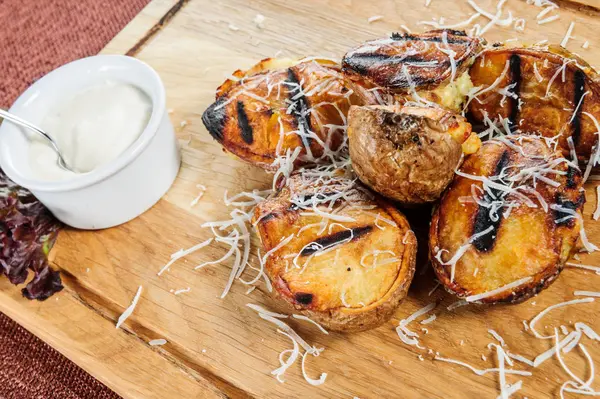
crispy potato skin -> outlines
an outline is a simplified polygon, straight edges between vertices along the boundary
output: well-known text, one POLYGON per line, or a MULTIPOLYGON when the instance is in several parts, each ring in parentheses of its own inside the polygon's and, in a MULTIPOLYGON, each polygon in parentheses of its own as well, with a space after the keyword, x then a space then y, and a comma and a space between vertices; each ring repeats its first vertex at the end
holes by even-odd
POLYGON ((500 89, 514 84, 512 91, 518 98, 504 97, 493 90, 483 93, 471 101, 468 108, 470 122, 478 125, 483 123, 485 112, 491 120, 499 115, 506 118, 524 134, 540 134, 546 137, 553 137, 560 134, 559 142, 565 156, 569 153, 567 138, 572 137, 578 157, 582 160, 588 160, 598 139, 595 134, 597 129, 589 113, 600 122, 600 90, 598 77, 594 70, 584 61, 563 49, 511 48, 501 47, 484 51, 475 61, 469 71, 474 86, 486 87, 492 85, 506 71, 504 78, 500 79, 496 88, 500 89), (561 69, 565 64, 564 79, 561 69))
POLYGON ((276 169, 272 164, 279 154, 284 156, 286 152, 302 146, 299 164, 309 148, 315 159, 323 154, 323 141, 334 151, 340 146, 344 137, 344 119, 351 104, 374 104, 378 101, 374 93, 367 90, 370 86, 356 84, 342 75, 337 64, 326 60, 297 61, 289 60, 265 59, 247 71, 236 71, 233 76, 239 80, 228 79, 217 89, 216 101, 205 110, 202 117, 203 123, 213 138, 223 145, 224 149, 246 161, 267 170, 276 169), (294 132, 314 132, 318 139, 302 137, 294 132))
POLYGON ((343 58, 342 64, 343 72, 354 79, 366 78, 378 86, 385 87, 397 92, 404 92, 411 87, 404 70, 406 70, 412 82, 418 90, 430 90, 448 82, 452 76, 451 61, 447 51, 451 49, 455 54, 454 59, 456 68, 455 77, 460 76, 468 67, 473 59, 482 48, 482 39, 468 36, 463 31, 447 30, 434 30, 418 34, 394 34, 390 37, 367 42, 349 51, 343 58), (432 62, 436 64, 425 67, 418 65, 432 62))
MULTIPOLYGON (((528 198, 536 204, 538 208, 532 208, 522 203, 513 209, 508 217, 501 216, 496 225, 488 218, 489 210, 475 203, 459 200, 472 196, 472 186, 481 187, 483 183, 458 175, 442 198, 434 212, 430 227, 429 242, 431 263, 439 280, 447 290, 461 297, 485 293, 526 277, 532 277, 530 281, 514 289, 483 299, 481 303, 519 302, 532 297, 548 286, 556 279, 574 250, 579 234, 580 224, 577 219, 571 219, 558 224, 554 222, 567 215, 550 208, 547 213, 533 194, 527 194, 528 198), (441 249, 450 251, 441 256, 446 263, 463 244, 467 243, 476 231, 481 232, 493 224, 495 229, 483 239, 474 242, 455 265, 455 278, 451 282, 451 265, 442 265, 436 256, 441 249)), ((540 160, 524 157, 520 152, 501 142, 492 140, 484 143, 479 152, 468 157, 460 169, 464 173, 481 176, 495 176, 500 168, 511 167, 519 170, 539 164, 540 160)), ((555 169, 568 172, 561 176, 548 175, 561 184, 556 188, 538 181, 536 190, 548 204, 558 204, 574 210, 581 214, 585 200, 581 172, 562 163, 555 169)), ((509 141, 522 147, 525 153, 545 156, 549 159, 561 158, 560 152, 552 152, 541 138, 530 136, 513 136, 509 141)), ((514 196, 510 193, 507 200, 515 200, 514 196)))
POLYGON ((452 112, 438 108, 408 107, 363 107, 353 106, 350 110, 348 120, 348 131, 350 154, 354 170, 363 183, 384 196, 406 204, 420 204, 437 200, 445 189, 451 182, 462 155, 461 144, 471 136, 471 127, 464 118, 452 112))
POLYGON ((380 197, 364 197, 364 203, 376 206, 367 213, 346 208, 338 214, 355 218, 355 222, 332 223, 319 235, 320 226, 310 227, 309 225, 320 222, 322 217, 305 215, 291 204, 290 197, 298 195, 310 195, 310 190, 304 191, 295 187, 291 183, 272 198, 261 203, 255 208, 254 222, 265 253, 278 245, 284 237, 294 234, 294 238, 286 245, 269 256, 266 261, 265 271, 273 285, 275 295, 288 305, 289 312, 300 312, 332 331, 349 332, 361 331, 377 327, 389 319, 405 296, 414 274, 417 249, 416 238, 404 216, 390 204, 380 197), (350 229, 353 231, 353 240, 338 244, 330 252, 317 256, 299 256, 298 264, 302 269, 295 268, 291 255, 302 253, 312 242, 333 242, 350 229), (381 254, 377 265, 370 267, 373 260, 371 253, 375 250, 391 251, 396 255, 381 254), (374 213, 395 222, 396 226, 380 221, 376 223, 374 213), (369 267, 361 266, 361 259, 365 256, 369 267))

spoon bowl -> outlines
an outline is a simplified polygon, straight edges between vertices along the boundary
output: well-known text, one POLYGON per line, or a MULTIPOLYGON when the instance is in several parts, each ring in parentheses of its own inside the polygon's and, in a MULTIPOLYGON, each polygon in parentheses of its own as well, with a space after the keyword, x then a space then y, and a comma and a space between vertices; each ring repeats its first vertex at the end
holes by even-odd
POLYGON ((57 155, 58 159, 57 162, 60 167, 66 170, 76 173, 76 170, 69 166, 61 152, 56 142, 50 135, 40 128, 33 124, 5 110, 0 108, 0 118, 29 129, 35 132, 46 140, 50 145, 57 155))

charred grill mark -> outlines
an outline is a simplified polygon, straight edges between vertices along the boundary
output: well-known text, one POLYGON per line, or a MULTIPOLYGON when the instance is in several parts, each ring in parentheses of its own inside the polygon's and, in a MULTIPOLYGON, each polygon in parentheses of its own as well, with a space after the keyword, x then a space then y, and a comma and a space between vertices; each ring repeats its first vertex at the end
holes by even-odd
MULTIPOLYGON (((384 80, 386 85, 397 87, 408 87, 408 82, 401 69, 396 72, 397 64, 404 64, 409 63, 416 64, 431 61, 431 57, 420 55, 402 56, 404 55, 392 55, 372 53, 360 53, 344 58, 343 63, 344 70, 351 70, 363 76, 370 76, 384 80), (392 65, 392 70, 385 70, 392 65)), ((432 73, 433 77, 423 73, 411 73, 411 78, 417 86, 437 82, 439 78, 432 73)), ((427 68, 427 72, 434 70, 447 70, 450 66, 450 60, 445 60, 435 65, 435 68, 427 68)))
POLYGON ((228 100, 224 97, 220 97, 203 112, 202 117, 203 123, 210 134, 216 141, 222 142, 224 138, 223 133, 227 118, 226 107, 222 105, 228 100))
MULTIPOLYGON (((420 63, 432 61, 431 58, 426 56, 417 54, 408 56, 398 55, 393 55, 373 53, 358 53, 344 59, 345 66, 348 66, 360 74, 364 75, 378 68, 384 67, 391 64, 402 63, 420 63)), ((436 67, 444 67, 445 65, 449 65, 449 61, 443 61, 442 63, 436 64, 436 67)))
POLYGON ((516 94, 517 98, 511 98, 511 108, 509 116, 509 121, 513 126, 516 124, 519 113, 520 91, 522 77, 521 74, 521 59, 519 55, 514 52, 510 57, 509 65, 511 74, 511 84, 514 84, 514 89, 513 87, 512 92, 516 94))
POLYGON ((309 305, 312 303, 313 299, 313 294, 309 293, 308 293, 299 292, 294 295, 296 302, 301 304, 304 305, 309 305))
MULTIPOLYGON (((567 200, 559 193, 557 193, 555 199, 555 203, 560 206, 567 209, 574 211, 580 210, 585 202, 585 196, 582 192, 574 203, 574 201, 567 200)), ((571 215, 566 213, 559 210, 554 210, 553 217, 554 223, 558 226, 562 226, 573 227, 575 222, 575 218, 569 218, 565 220, 558 222, 558 221, 571 215)))
POLYGON ((237 116, 238 126, 240 129, 242 139, 248 144, 253 144, 253 131, 251 126, 247 115, 245 111, 244 103, 241 101, 237 101, 236 108, 237 112, 237 116))
POLYGON ((345 70, 349 69, 361 75, 367 75, 372 69, 377 67, 373 64, 387 62, 391 57, 383 54, 365 53, 360 54, 355 54, 349 57, 344 57, 343 62, 343 66, 345 70))
POLYGON ((339 231, 328 236, 321 237, 313 241, 311 245, 307 246, 300 252, 300 256, 307 256, 317 252, 322 248, 329 248, 345 240, 351 239, 353 241, 367 234, 373 230, 373 226, 368 225, 366 226, 358 227, 346 230, 339 231))
POLYGON ((578 145, 580 139, 581 133, 581 114, 583 110, 585 99, 583 98, 585 90, 585 73, 579 69, 575 70, 573 82, 574 86, 574 98, 573 98, 575 110, 574 109, 575 114, 573 116, 571 123, 572 134, 571 134, 574 144, 578 145), (582 101, 579 107, 576 106, 582 101))
MULTIPOLYGON (((305 203, 304 202, 308 201, 314 197, 314 194, 305 194, 307 195, 302 195, 299 200, 299 202, 305 203)), ((294 211, 299 210, 300 208, 296 203, 292 203, 288 208, 289 210, 294 211)))
POLYGON ((273 219, 277 216, 275 213, 272 212, 260 217, 259 220, 260 223, 265 223, 273 219))
POLYGON ((575 188, 577 185, 577 176, 579 175, 578 170, 574 168, 570 165, 567 170, 567 176, 566 174, 567 179, 566 186, 568 188, 575 188))
MULTIPOLYGON (((478 238, 472 242, 473 246, 480 252, 488 252, 493 248, 496 241, 497 232, 501 223, 501 217, 498 217, 498 220, 494 221, 490 218, 490 212, 488 208, 481 206, 479 206, 473 222, 473 235, 480 233, 492 226, 494 230, 478 238)), ((507 166, 510 160, 510 154, 508 150, 505 150, 499 158, 496 164, 494 175, 499 175, 503 169, 507 166)), ((501 194, 500 190, 491 189, 493 195, 498 198, 501 194)), ((486 191, 483 201, 492 201, 492 197, 486 191)))
MULTIPOLYGON (((309 113, 310 107, 307 99, 304 93, 297 75, 293 68, 288 68, 287 72, 288 94, 289 100, 293 103, 295 103, 295 106, 291 112, 295 119, 297 127, 307 132, 311 131, 310 115, 309 113), (302 94, 295 99, 293 99, 300 93, 302 94)), ((311 141, 304 136, 300 136, 306 148, 309 147, 311 141)))
MULTIPOLYGON (((410 33, 392 33, 391 38, 397 41, 415 41, 438 42, 443 42, 442 35, 443 30, 440 30, 438 36, 423 37, 423 36, 408 34, 410 33)), ((461 31, 450 30, 446 30, 448 34, 447 36, 447 40, 449 44, 467 44, 473 40, 467 36, 465 32, 461 31)))

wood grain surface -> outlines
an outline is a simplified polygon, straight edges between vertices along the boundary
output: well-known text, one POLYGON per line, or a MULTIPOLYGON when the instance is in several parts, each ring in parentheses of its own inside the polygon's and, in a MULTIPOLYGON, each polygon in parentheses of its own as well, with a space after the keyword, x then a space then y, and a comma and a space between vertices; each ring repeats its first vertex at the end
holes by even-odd
MULTIPOLYGON (((194 265, 221 257, 226 249, 216 243, 174 264, 161 278, 155 275, 174 252, 210 238, 211 232, 199 226, 206 221, 225 219, 230 211, 223 202, 223 194, 270 186, 269 175, 223 153, 202 126, 200 115, 213 100, 215 88, 235 69, 248 67, 264 57, 319 55, 340 58, 347 49, 363 41, 398 31, 403 24, 418 32, 423 29, 416 22, 444 16, 448 24, 462 21, 474 12, 466 1, 433 0, 427 9, 422 1, 403 0, 361 1, 333 0, 279 1, 273 0, 183 1, 155 0, 106 48, 105 53, 131 53, 159 71, 167 90, 167 103, 182 147, 183 165, 174 186, 157 205, 137 219, 117 228, 93 232, 67 229, 61 233, 52 254, 52 265, 61 270, 67 289, 44 303, 31 303, 20 297, 19 291, 0 280, 0 309, 126 398, 254 397, 403 398, 495 398, 498 394, 497 373, 477 376, 465 368, 432 360, 434 353, 464 361, 482 369, 496 366, 494 353, 486 347, 493 339, 487 331, 491 328, 503 336, 509 349, 531 359, 551 346, 549 342, 535 339, 521 324, 552 304, 572 299, 574 290, 597 290, 600 277, 584 270, 567 268, 555 284, 532 300, 515 306, 476 307, 469 306, 450 311, 445 308, 456 299, 440 289, 428 296, 435 284, 432 273, 421 265, 409 294, 392 320, 376 330, 351 335, 337 334, 323 335, 312 325, 296 320, 289 323, 310 343, 326 348, 322 355, 307 362, 308 372, 314 379, 322 372, 328 372, 327 383, 316 388, 305 383, 298 363, 289 369, 282 385, 269 373, 278 366, 278 354, 291 343, 244 305, 252 302, 274 310, 279 308, 262 287, 246 296, 247 287, 236 283, 226 299, 218 299, 230 273, 229 264, 213 265, 194 272, 194 265), (422 333, 417 321, 410 328, 421 333, 421 343, 433 353, 403 344, 394 332, 399 320, 431 302, 439 302, 436 320, 422 333), (115 321, 131 301, 139 285, 144 287, 138 306, 121 330, 114 329, 115 321), (189 204, 197 194, 197 183, 207 186, 206 194, 194 208, 189 204), (152 348, 147 341, 164 337, 168 344, 152 348), (266 17, 262 30, 252 20, 260 13, 266 17), (170 291, 189 287, 192 291, 176 296, 170 291), (370 24, 367 19, 377 14, 385 18, 370 24)), ((506 8, 529 20, 524 33, 495 26, 485 37, 491 42, 515 38, 531 43, 546 39, 559 44, 572 20, 576 23, 568 48, 600 67, 600 49, 596 49, 600 20, 594 13, 600 5, 596 0, 572 2, 558 10, 562 18, 547 25, 537 25, 534 17, 541 9, 519 0, 508 0, 506 8), (580 48, 589 39, 590 49, 580 48)), ((559 387, 568 377, 555 359, 550 359, 527 377, 507 376, 510 384, 522 378, 524 387, 517 397, 542 398, 557 396, 559 387)), ((592 303, 556 309, 540 322, 549 334, 558 326, 584 321, 598 331, 600 300, 592 303)), ((596 203, 595 182, 586 186, 585 224, 590 240, 600 245, 600 223, 590 219, 596 203)), ((574 351, 565 358, 576 375, 587 376, 590 372, 582 355, 574 351)), ((600 265, 600 254, 581 255, 581 263, 600 265)), ((481 0, 476 3, 489 10, 495 10, 495 1, 481 0)), ((586 346, 593 357, 598 358, 600 349, 597 343, 586 346)), ((412 220, 423 217, 416 211, 407 211, 412 220)))

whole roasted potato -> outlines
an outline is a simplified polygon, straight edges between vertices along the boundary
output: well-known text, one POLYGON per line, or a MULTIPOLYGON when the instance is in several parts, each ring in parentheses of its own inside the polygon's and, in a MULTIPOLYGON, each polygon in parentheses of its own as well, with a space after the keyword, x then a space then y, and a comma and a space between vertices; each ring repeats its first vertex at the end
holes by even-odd
POLYGON ((471 132, 471 127, 462 116, 440 108, 417 107, 373 106, 353 106, 350 110, 348 120, 348 132, 350 155, 354 171, 363 183, 384 196, 406 204, 420 204, 438 200, 445 188, 450 184, 463 153, 472 153, 479 148, 480 142, 477 136, 471 132))
POLYGON ((417 244, 416 238, 404 216, 392 205, 380 197, 372 194, 350 177, 332 177, 317 169, 294 175, 277 194, 257 205, 253 220, 264 250, 263 267, 273 286, 275 295, 289 305, 290 312, 300 312, 331 330, 346 332, 366 330, 379 326, 390 318, 407 292, 414 273, 417 244))
POLYGON ((466 158, 451 186, 445 193, 433 215, 430 227, 429 245, 431 262, 439 280, 446 289, 469 302, 493 303, 522 301, 540 292, 556 279, 573 251, 582 227, 582 211, 585 200, 580 170, 540 137, 517 135, 488 140, 478 152, 466 158))

